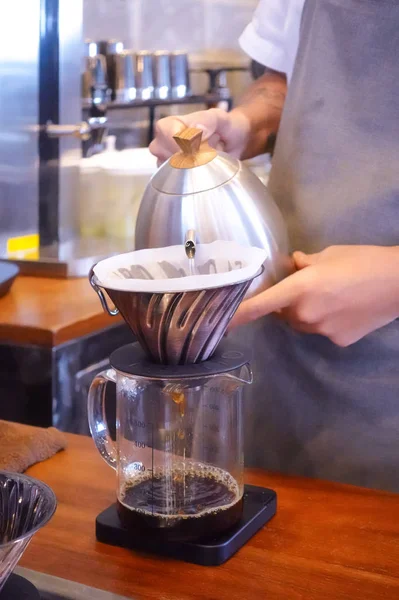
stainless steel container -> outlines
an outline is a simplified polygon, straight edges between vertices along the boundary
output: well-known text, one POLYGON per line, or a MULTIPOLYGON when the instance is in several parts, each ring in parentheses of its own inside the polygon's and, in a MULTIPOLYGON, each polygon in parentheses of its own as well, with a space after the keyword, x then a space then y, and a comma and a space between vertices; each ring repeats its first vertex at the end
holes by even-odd
POLYGON ((107 68, 106 59, 103 55, 87 56, 86 59, 86 67, 83 75, 82 90, 82 97, 86 100, 92 101, 96 104, 104 101, 104 96, 108 88, 107 68))
POLYGON ((137 96, 136 81, 136 53, 126 50, 114 56, 115 73, 114 74, 114 88, 115 100, 118 102, 127 102, 135 100, 137 96))
POLYGON ((171 56, 169 52, 163 51, 158 51, 153 54, 154 94, 154 96, 159 99, 167 99, 171 94, 171 71, 170 67, 171 63, 171 56))
POLYGON ((136 249, 184 244, 187 230, 194 229, 199 243, 208 243, 218 240, 233 240, 242 245, 267 249, 268 257, 263 275, 256 279, 250 290, 251 294, 268 287, 292 272, 292 262, 289 256, 289 246, 286 228, 279 210, 267 189, 258 178, 238 160, 222 152, 217 152, 206 143, 201 143, 202 130, 190 128, 183 131, 174 138, 182 150, 161 166, 148 185, 141 203, 136 226, 136 249))
POLYGON ((170 57, 171 65, 171 73, 172 97, 176 99, 183 98, 191 94, 188 56, 186 52, 173 52, 170 57))
POLYGON ((111 99, 115 101, 115 92, 116 84, 115 80, 116 74, 116 59, 117 55, 124 51, 124 47, 123 42, 115 39, 111 39, 107 40, 102 40, 98 41, 86 40, 86 51, 91 57, 94 53, 97 55, 101 55, 105 56, 107 67, 107 76, 110 88, 111 88, 111 99))
POLYGON ((136 81, 137 97, 143 100, 147 100, 153 98, 154 94, 153 64, 153 56, 151 52, 145 51, 141 51, 136 54, 136 66, 135 73, 136 81))

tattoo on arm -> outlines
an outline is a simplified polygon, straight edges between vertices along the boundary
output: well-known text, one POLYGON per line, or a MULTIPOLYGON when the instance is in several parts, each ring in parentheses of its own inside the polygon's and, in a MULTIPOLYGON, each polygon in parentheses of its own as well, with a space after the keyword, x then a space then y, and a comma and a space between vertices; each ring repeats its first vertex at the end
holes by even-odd
POLYGON ((257 98, 260 98, 264 100, 269 104, 275 105, 277 108, 281 108, 284 102, 286 97, 285 93, 279 90, 273 89, 274 87, 266 84, 261 87, 256 88, 250 91, 245 99, 246 101, 250 101, 257 98))
POLYGON ((247 158, 265 152, 273 153, 277 133, 279 128, 281 116, 287 92, 287 79, 285 74, 259 65, 260 68, 258 76, 243 96, 237 109, 246 116, 250 124, 250 128, 249 141, 247 147, 243 153, 243 157, 247 158))
POLYGON ((248 90, 243 99, 243 103, 249 103, 254 100, 259 98, 269 105, 279 109, 281 109, 285 100, 286 92, 275 82, 279 79, 286 82, 286 76, 284 74, 259 64, 252 60, 252 64, 255 65, 258 69, 253 86, 248 90), (274 76, 268 80, 268 76, 274 76))

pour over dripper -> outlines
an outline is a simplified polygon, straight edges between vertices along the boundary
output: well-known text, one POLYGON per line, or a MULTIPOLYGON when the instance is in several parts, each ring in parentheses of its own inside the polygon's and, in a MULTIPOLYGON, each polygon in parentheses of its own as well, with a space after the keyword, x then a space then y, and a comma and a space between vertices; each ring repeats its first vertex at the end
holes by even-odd
POLYGON ((243 248, 232 242, 215 242, 196 246, 197 275, 190 276, 188 270, 188 260, 183 246, 134 252, 109 259, 94 266, 89 275, 90 283, 99 296, 104 309, 112 316, 120 313, 149 357, 157 363, 175 365, 201 362, 211 357, 224 334, 231 320, 255 277, 262 272, 261 267, 267 253, 259 248, 243 248), (115 306, 112 310, 108 305, 104 292, 108 294, 115 306))
POLYGON ((52 490, 45 484, 28 476, 0 471, 0 591, 22 555, 34 534, 50 520, 56 509, 56 498, 52 490))

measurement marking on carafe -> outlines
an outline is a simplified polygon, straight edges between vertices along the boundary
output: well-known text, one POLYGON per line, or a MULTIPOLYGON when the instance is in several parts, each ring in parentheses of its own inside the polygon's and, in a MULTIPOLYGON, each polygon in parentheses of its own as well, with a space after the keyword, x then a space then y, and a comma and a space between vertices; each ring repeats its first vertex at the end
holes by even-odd
POLYGON ((145 472, 146 470, 146 466, 140 463, 133 463, 133 470, 141 472, 145 472))
POLYGON ((139 440, 134 440, 134 444, 136 448, 143 449, 147 446, 146 445, 145 442, 137 441, 139 440))

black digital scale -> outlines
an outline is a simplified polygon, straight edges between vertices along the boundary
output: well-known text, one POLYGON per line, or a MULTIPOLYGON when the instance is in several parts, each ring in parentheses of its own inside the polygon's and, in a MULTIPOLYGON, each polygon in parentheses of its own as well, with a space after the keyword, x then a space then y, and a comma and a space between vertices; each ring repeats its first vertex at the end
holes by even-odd
POLYGON ((115 504, 104 511, 96 518, 96 536, 98 541, 111 545, 161 555, 191 563, 206 566, 217 566, 222 564, 230 558, 243 546, 275 515, 277 506, 277 498, 274 490, 245 484, 244 492, 243 513, 239 522, 230 530, 210 539, 186 542, 159 541, 159 539, 152 539, 150 534, 137 537, 121 525, 115 504))

